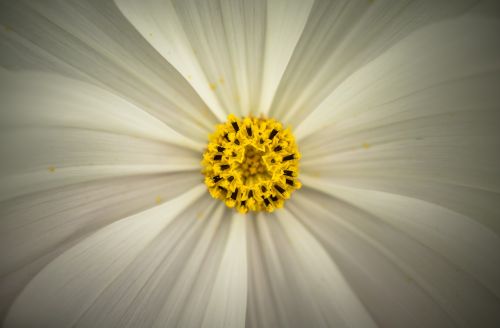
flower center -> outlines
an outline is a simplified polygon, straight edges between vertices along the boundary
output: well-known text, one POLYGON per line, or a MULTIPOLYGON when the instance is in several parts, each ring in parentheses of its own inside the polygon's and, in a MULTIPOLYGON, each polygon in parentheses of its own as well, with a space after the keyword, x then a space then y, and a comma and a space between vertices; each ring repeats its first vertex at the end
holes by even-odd
POLYGON ((205 182, 212 197, 222 200, 228 207, 235 208, 242 213, 250 211, 266 211, 271 212, 277 208, 281 208, 294 190, 300 188, 301 184, 297 179, 300 154, 290 129, 283 129, 281 124, 273 119, 269 119, 248 117, 241 119, 229 114, 227 122, 217 125, 215 132, 209 138, 209 142, 202 161, 205 182))

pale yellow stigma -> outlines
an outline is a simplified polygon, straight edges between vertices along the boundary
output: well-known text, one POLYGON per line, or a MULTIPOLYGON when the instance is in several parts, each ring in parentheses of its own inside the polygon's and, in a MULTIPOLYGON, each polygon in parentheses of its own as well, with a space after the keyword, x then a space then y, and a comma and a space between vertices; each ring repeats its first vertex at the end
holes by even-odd
POLYGON ((222 200, 228 207, 235 208, 242 213, 250 211, 265 211, 272 212, 277 208, 281 208, 294 190, 300 188, 301 184, 297 179, 299 167, 300 154, 290 129, 283 129, 281 124, 273 119, 254 118, 248 117, 242 119, 230 114, 226 123, 220 124, 216 127, 216 131, 209 137, 209 142, 202 161, 205 182, 212 197, 222 200))

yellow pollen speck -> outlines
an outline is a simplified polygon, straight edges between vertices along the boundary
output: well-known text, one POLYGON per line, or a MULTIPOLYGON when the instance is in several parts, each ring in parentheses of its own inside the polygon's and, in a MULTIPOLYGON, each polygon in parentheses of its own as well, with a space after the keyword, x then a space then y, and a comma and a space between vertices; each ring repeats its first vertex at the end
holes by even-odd
POLYGON ((241 119, 229 114, 227 122, 218 125, 214 133, 209 136, 209 142, 203 157, 202 163, 205 180, 209 192, 213 197, 222 201, 230 208, 234 208, 241 213, 246 213, 250 211, 266 211, 270 212, 282 207, 293 191, 301 187, 298 177, 300 154, 290 129, 283 129, 281 124, 273 119, 247 117, 241 119))
POLYGON ((225 82, 225 79, 221 76, 219 79, 219 82, 222 86, 225 82))
POLYGON ((54 166, 49 166, 48 169, 49 172, 54 173, 56 169, 56 167, 54 166))
POLYGON ((157 204, 161 204, 163 200, 162 200, 161 196, 157 196, 155 200, 156 205, 157 204))
POLYGON ((362 146, 364 149, 368 149, 372 146, 370 144, 365 142, 365 143, 362 144, 362 146))
POLYGON ((187 75, 187 79, 190 80, 192 80, 192 75, 187 75))
POLYGON ((319 177, 321 176, 320 172, 316 171, 313 171, 309 173, 311 176, 315 177, 319 177))
POLYGON ((214 91, 218 88, 217 87, 216 83, 209 83, 209 86, 212 91, 214 91))

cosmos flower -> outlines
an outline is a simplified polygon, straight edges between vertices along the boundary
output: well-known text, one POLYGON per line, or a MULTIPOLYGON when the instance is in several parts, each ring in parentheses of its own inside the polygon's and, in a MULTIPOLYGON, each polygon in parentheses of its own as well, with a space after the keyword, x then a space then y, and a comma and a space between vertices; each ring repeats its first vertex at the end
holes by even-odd
POLYGON ((70 1, 1 1, 0 8, 0 316, 6 327, 346 327, 495 327, 500 321, 500 91, 500 10, 496 1, 270 0, 118 0, 70 1), (264 182, 271 186, 257 196, 264 182))

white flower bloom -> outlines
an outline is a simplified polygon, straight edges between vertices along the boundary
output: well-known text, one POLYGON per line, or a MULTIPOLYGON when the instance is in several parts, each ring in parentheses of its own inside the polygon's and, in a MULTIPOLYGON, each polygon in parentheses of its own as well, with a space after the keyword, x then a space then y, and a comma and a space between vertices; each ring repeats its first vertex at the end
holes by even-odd
POLYGON ((6 327, 345 327, 497 327, 500 321, 500 10, 497 1, 273 0, 115 0, 66 1, 1 1, 0 15, 0 317, 6 327), (292 127, 301 154, 300 179, 303 185, 277 212, 242 215, 211 198, 203 181, 200 163, 210 132, 231 113, 240 117, 264 115, 292 127))

